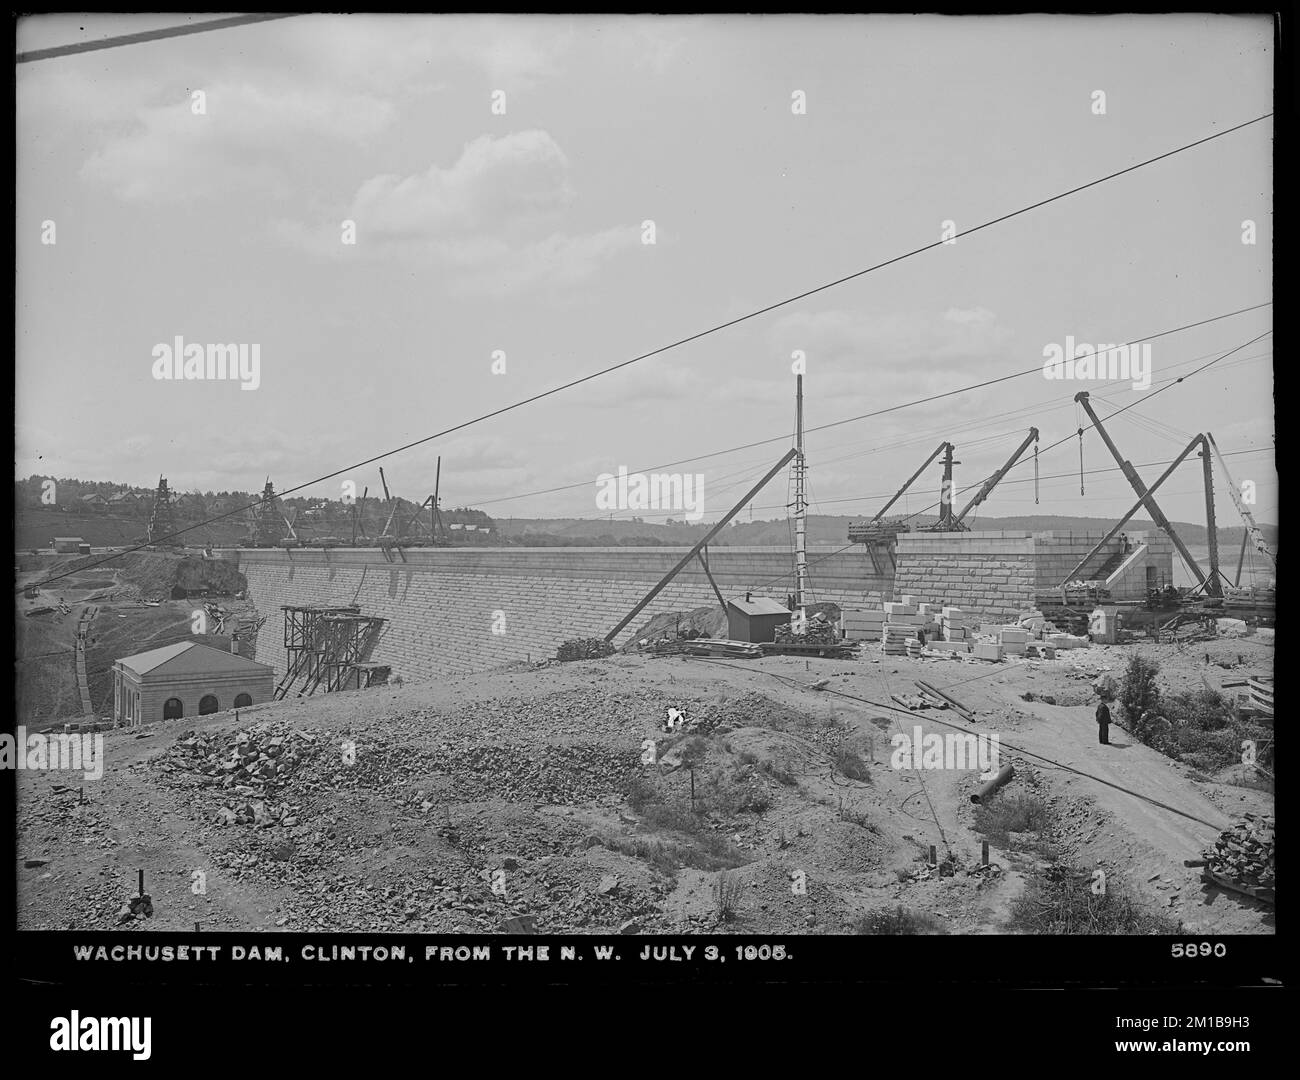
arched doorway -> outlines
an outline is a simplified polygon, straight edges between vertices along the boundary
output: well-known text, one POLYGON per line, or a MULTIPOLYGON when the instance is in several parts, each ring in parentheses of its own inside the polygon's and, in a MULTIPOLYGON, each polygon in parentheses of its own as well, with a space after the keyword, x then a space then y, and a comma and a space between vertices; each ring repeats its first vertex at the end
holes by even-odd
POLYGON ((219 710, 218 700, 215 695, 206 695, 201 698, 199 706, 199 714, 204 715, 214 713, 219 710))
POLYGON ((164 703, 163 720, 169 720, 182 718, 184 714, 184 709, 183 702, 177 698, 170 698, 164 703))
POLYGON ((235 697, 233 707, 240 708, 247 707, 252 705, 251 695, 247 693, 240 693, 235 697))

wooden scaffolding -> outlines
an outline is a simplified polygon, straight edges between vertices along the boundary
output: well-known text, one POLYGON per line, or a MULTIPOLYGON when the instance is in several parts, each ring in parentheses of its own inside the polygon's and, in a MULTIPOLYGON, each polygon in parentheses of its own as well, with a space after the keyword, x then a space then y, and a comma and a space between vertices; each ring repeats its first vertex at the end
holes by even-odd
POLYGON ((275 691, 275 700, 311 695, 323 686, 326 692, 362 688, 383 680, 375 677, 384 666, 367 663, 386 620, 361 614, 357 606, 284 606, 284 645, 287 656, 286 672, 275 691))

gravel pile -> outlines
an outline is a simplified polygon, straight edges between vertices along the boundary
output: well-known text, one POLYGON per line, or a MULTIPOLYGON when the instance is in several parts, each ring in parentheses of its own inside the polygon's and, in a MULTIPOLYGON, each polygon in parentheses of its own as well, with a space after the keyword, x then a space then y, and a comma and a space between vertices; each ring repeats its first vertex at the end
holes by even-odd
POLYGON ((289 827, 298 823, 302 805, 285 797, 304 768, 321 753, 322 736, 280 724, 267 723, 233 734, 185 732, 172 747, 148 763, 175 787, 198 786, 218 789, 224 798, 212 818, 219 825, 250 825, 263 828, 279 825, 289 827))
POLYGON ((239 794, 266 796, 284 786, 301 767, 319 753, 321 735, 268 722, 234 734, 186 731, 167 751, 150 761, 151 766, 182 786, 188 782, 234 790, 239 794))

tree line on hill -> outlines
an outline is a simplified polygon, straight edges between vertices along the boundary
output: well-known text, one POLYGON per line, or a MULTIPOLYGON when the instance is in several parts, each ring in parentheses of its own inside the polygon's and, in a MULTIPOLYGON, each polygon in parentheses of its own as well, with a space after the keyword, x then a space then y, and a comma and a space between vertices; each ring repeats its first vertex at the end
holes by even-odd
MULTIPOLYGON (((52 509, 72 513, 98 513, 146 520, 155 505, 156 489, 107 482, 34 475, 14 482, 14 504, 16 509, 52 509)), ((174 518, 186 523, 241 510, 259 503, 261 492, 227 491, 188 492, 171 490, 174 518)), ((278 500, 295 523, 346 526, 350 535, 353 505, 340 499, 325 499, 318 497, 290 496, 278 500)), ((396 503, 396 515, 403 523, 421 511, 419 504, 395 495, 392 503, 369 495, 361 508, 364 530, 372 535, 383 528, 396 503)), ((440 517, 445 526, 457 525, 476 530, 493 527, 493 519, 483 511, 467 507, 441 509, 440 517)), ((418 519, 427 528, 430 516, 427 507, 418 519)), ((231 524, 247 519, 247 513, 227 519, 231 524)))

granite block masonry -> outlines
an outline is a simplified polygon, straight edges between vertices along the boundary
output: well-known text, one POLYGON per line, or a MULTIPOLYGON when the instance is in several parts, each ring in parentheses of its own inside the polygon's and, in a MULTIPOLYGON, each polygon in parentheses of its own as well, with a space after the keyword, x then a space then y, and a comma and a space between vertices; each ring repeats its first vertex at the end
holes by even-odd
MULTIPOLYGON (((390 559, 379 549, 245 549, 222 551, 221 557, 237 561, 248 582, 248 596, 267 621, 258 637, 257 660, 284 674, 286 657, 281 629, 283 605, 358 605, 364 614, 388 620, 370 658, 410 682, 480 671, 514 661, 554 657, 558 645, 569 638, 602 637, 690 550, 686 547, 488 548, 410 548, 390 559)), ((879 610, 907 595, 917 604, 958 606, 976 626, 981 621, 1011 622, 1030 609, 1101 539, 1101 535, 1016 532, 901 534, 893 558, 873 563, 863 545, 809 547, 811 600, 837 603, 842 608, 879 610)), ((780 547, 711 547, 708 563, 724 597, 768 596, 782 602, 793 590, 793 554, 780 547)), ((1109 567, 1111 588, 1138 594, 1153 579, 1172 576, 1172 547, 1160 533, 1128 533, 1132 556, 1125 560, 1121 539, 1113 540, 1080 571, 1082 577, 1109 567)), ((694 559, 614 641, 619 647, 655 615, 718 604, 699 561, 694 559)))
MULTIPOLYGON (((420 681, 480 671, 514 661, 553 658, 562 640, 604 636, 689 549, 685 548, 474 548, 406 549, 406 561, 389 562, 378 549, 316 550, 242 549, 221 554, 237 561, 248 582, 248 597, 267 621, 258 636, 257 660, 273 665, 279 678, 286 669, 281 607, 287 605, 358 605, 363 613, 387 620, 370 659, 389 666, 405 681, 420 681)), ((763 595, 782 601, 793 591, 793 555, 777 547, 710 548, 708 564, 724 596, 763 595)), ((809 548, 817 599, 847 607, 878 606, 891 594, 892 578, 877 574, 864 551, 809 548)), ((697 559, 687 566, 614 641, 619 647, 656 614, 716 605, 717 599, 697 559)))

